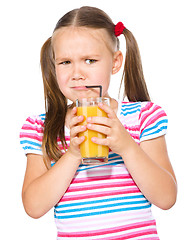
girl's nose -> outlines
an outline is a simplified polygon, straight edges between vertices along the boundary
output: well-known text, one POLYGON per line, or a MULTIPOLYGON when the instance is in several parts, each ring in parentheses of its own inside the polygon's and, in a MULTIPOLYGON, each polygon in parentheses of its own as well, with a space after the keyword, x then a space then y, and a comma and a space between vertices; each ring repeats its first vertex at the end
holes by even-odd
POLYGON ((73 80, 84 80, 85 78, 82 70, 78 64, 77 64, 73 66, 72 79, 73 80))

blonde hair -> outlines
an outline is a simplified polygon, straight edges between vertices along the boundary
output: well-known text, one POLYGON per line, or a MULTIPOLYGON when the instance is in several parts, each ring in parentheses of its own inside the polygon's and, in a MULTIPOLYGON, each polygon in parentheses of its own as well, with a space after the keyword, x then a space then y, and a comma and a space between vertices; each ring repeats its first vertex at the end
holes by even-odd
MULTIPOLYGON (((60 138, 63 147, 66 151, 66 144, 64 132, 65 120, 67 109, 67 100, 60 90, 56 78, 54 60, 54 55, 52 47, 52 38, 50 37, 44 44, 41 50, 41 67, 44 86, 44 90, 46 114, 42 146, 44 161, 47 166, 50 160, 53 159, 57 162, 62 155, 57 143, 57 138, 60 138)), ((150 99, 144 78, 139 50, 137 43, 132 33, 126 28, 122 31, 126 41, 126 53, 124 69, 121 81, 120 88, 124 79, 124 94, 129 100, 134 102, 141 101, 149 101, 150 99)), ((105 29, 112 40, 113 43, 117 45, 117 49, 119 49, 119 39, 115 36, 114 31, 115 25, 107 14, 98 8, 92 7, 82 7, 79 9, 74 9, 63 16, 56 25, 54 32, 60 28, 69 26, 86 27, 96 29, 105 29)))

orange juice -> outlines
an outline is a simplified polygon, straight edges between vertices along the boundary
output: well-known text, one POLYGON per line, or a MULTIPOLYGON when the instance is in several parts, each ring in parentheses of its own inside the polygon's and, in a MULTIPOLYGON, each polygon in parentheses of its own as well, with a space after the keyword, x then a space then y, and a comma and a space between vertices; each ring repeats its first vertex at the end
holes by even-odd
MULTIPOLYGON (((92 142, 91 139, 93 137, 101 138, 105 138, 107 136, 103 134, 92 130, 87 129, 85 132, 82 132, 79 134, 80 138, 81 136, 85 136, 85 138, 84 142, 80 145, 80 149, 81 153, 83 159, 96 159, 96 163, 101 161, 99 160, 101 159, 106 159, 106 161, 108 160, 108 156, 109 150, 108 146, 100 145, 97 144, 92 142)), ((82 125, 87 125, 86 118, 95 116, 106 117, 107 117, 107 113, 102 110, 96 105, 97 106, 85 106, 77 107, 77 115, 80 116, 80 115, 84 116, 84 121, 80 124, 82 125)))

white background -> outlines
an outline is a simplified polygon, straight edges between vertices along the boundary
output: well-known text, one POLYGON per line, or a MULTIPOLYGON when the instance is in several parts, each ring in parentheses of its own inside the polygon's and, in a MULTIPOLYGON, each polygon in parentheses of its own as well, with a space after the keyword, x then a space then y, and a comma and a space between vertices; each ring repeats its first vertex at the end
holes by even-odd
MULTIPOLYGON (((171 209, 165 212, 153 206, 153 212, 157 221, 158 230, 161 240, 184 239, 183 229, 184 199, 184 173, 183 154, 184 144, 183 140, 184 132, 183 96, 184 92, 184 36, 183 31, 184 17, 182 0, 156 0, 152 1, 144 0, 115 0, 111 1, 87 0, 69 0, 65 1, 59 0, 34 0, 30 1, 18 0, 6 0, 0 7, 0 28, 1 34, 0 43, 0 74, 1 78, 0 93, 1 114, 0 121, 1 147, 0 188, 1 193, 0 200, 0 209, 1 224, 0 239, 36 240, 40 239, 49 240, 56 238, 56 231, 52 210, 42 218, 37 220, 29 218, 24 211, 21 199, 21 190, 26 164, 26 159, 19 144, 19 132, 22 124, 28 115, 44 113, 44 106, 43 89, 39 61, 40 49, 44 41, 51 35, 56 23, 60 17, 71 9, 85 5, 89 5, 99 7, 108 13, 115 23, 122 20, 127 28, 132 31, 138 42, 140 49, 145 77, 153 101, 163 107, 169 116, 169 126, 167 140, 169 155, 177 177, 179 190, 177 204, 171 209)), ((116 98, 118 91, 120 74, 112 80, 111 90, 112 96, 116 98)), ((126 44, 121 36, 121 45, 126 44)))

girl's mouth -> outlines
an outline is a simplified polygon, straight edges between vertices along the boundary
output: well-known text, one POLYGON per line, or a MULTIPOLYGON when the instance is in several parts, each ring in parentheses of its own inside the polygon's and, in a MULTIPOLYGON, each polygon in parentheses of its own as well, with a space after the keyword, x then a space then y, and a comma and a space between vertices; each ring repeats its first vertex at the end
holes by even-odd
POLYGON ((73 89, 78 90, 86 90, 84 91, 89 90, 85 87, 87 86, 75 86, 77 87, 72 87, 73 89))

